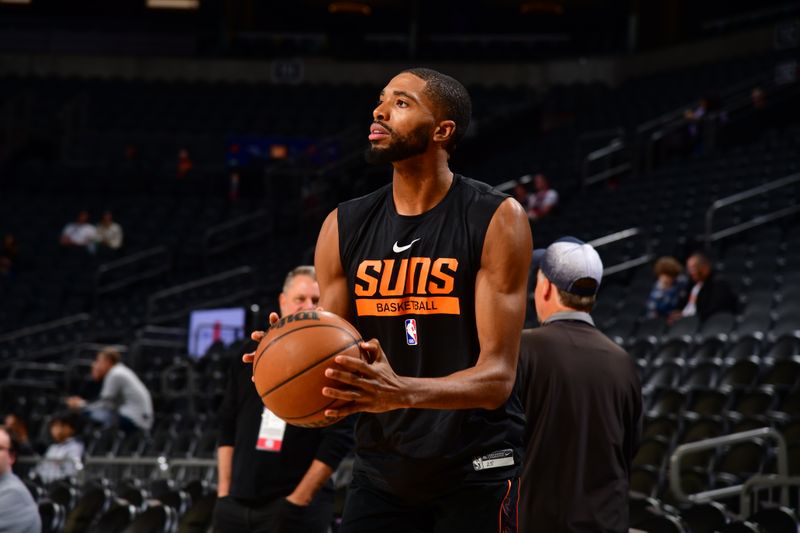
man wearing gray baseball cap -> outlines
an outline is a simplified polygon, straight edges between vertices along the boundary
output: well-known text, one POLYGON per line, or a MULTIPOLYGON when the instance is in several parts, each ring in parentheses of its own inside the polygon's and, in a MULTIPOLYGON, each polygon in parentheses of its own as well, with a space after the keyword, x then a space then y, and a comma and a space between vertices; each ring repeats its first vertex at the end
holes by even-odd
POLYGON ((603 265, 596 249, 573 237, 563 237, 542 250, 534 251, 532 272, 536 277, 534 300, 541 327, 522 331, 517 390, 526 412, 525 444, 526 450, 520 497, 520 532, 628 531, 628 489, 632 458, 636 452, 641 429, 642 406, 641 387, 633 362, 624 350, 597 330, 590 314, 602 281, 603 265))

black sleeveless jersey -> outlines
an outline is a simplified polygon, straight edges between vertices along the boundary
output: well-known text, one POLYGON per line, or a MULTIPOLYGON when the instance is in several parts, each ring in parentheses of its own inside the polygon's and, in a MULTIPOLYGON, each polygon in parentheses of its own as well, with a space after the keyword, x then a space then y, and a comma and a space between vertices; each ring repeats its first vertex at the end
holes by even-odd
MULTIPOLYGON (((340 204, 338 211, 340 257, 348 283, 355 324, 365 339, 377 338, 398 376, 442 377, 475 365, 480 352, 475 315, 475 284, 487 228, 494 213, 506 196, 478 181, 455 175, 450 190, 437 206, 418 216, 401 216, 395 210, 391 183, 369 195, 340 204)), ((443 410, 407 409, 378 414, 362 413, 356 425, 356 472, 367 476, 380 488, 394 494, 423 498, 450 490, 461 482, 504 479, 518 474, 524 421, 520 403, 514 395, 499 409, 443 410)))

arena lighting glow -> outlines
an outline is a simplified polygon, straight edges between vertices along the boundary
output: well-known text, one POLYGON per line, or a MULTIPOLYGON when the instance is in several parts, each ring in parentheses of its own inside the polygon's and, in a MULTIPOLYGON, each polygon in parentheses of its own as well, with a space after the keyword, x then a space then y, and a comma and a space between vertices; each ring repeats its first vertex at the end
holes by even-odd
POLYGON ((0 4, 31 4, 31 0, 0 0, 0 4))
POLYGON ((148 8, 161 9, 197 9, 199 6, 199 0, 146 0, 146 4, 148 8))

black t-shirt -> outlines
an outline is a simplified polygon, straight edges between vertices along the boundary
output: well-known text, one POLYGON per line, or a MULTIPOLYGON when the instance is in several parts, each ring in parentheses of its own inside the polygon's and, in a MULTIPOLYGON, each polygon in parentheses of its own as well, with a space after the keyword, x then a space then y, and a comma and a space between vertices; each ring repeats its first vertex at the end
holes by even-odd
POLYGON ((285 429, 284 438, 279 452, 257 450, 256 446, 264 407, 252 381, 252 365, 243 364, 238 360, 233 360, 225 396, 219 414, 219 446, 234 446, 230 495, 237 498, 257 502, 263 502, 288 495, 293 491, 308 469, 314 459, 318 459, 335 470, 342 458, 352 451, 354 417, 349 417, 331 426, 324 428, 303 428, 287 425, 285 429))
MULTIPOLYGON (((487 228, 495 212, 506 196, 479 182, 455 174, 450 190, 437 206, 418 216, 403 216, 396 213, 390 184, 364 197, 341 204, 338 211, 340 254, 349 288, 355 324, 365 339, 377 338, 398 376, 442 377, 476 365, 480 351, 475 314, 475 284, 487 228)), ((518 474, 523 421, 519 401, 513 397, 499 409, 443 410, 407 409, 378 414, 362 413, 356 425, 356 469, 381 489, 413 501, 454 489, 461 482, 502 479, 518 474)))
POLYGON ((576 320, 557 320, 536 329, 523 331, 518 372, 517 391, 523 399, 527 421, 525 433, 525 466, 522 477, 520 500, 520 532, 628 532, 628 491, 631 462, 638 446, 642 411, 641 386, 633 363, 627 353, 590 324, 576 320))

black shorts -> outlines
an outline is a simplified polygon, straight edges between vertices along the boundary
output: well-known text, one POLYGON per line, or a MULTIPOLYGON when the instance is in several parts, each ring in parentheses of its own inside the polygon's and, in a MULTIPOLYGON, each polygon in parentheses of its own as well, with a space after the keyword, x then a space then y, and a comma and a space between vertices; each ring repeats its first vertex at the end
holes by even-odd
POLYGON ((475 533, 517 533, 518 515, 519 478, 479 483, 469 482, 449 493, 433 499, 423 504, 411 504, 393 495, 375 488, 365 476, 356 474, 350 486, 343 514, 343 521, 340 533, 442 533, 466 532, 475 533))

